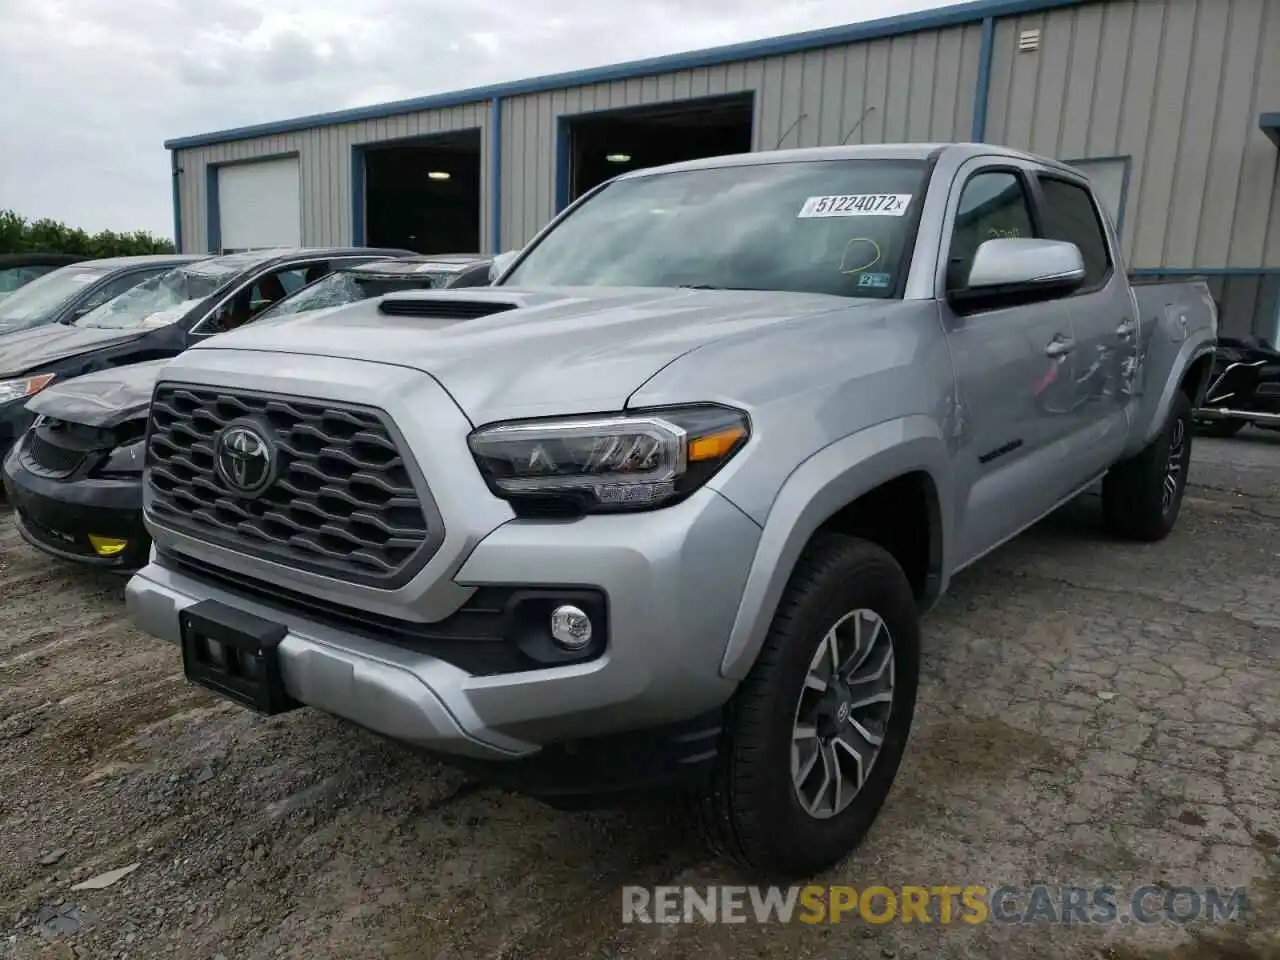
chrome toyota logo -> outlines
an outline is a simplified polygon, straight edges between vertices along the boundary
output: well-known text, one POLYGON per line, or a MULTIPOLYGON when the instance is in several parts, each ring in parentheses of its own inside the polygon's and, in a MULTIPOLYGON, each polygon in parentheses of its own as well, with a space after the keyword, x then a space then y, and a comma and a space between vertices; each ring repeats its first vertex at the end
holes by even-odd
POLYGON ((277 457, 270 442, 257 427, 244 424, 231 424, 219 434, 215 444, 215 469, 222 481, 236 494, 248 497, 256 496, 266 490, 275 478, 277 457))

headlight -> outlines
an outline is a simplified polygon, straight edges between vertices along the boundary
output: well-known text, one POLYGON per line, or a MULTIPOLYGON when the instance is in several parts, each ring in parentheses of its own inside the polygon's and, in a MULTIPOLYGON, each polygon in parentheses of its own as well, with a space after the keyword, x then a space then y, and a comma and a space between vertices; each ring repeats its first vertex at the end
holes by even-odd
POLYGON ((748 440, 751 428, 745 412, 715 404, 646 410, 619 416, 569 418, 515 422, 481 428, 469 436, 470 448, 493 493, 514 502, 566 506, 591 512, 641 510, 677 503, 709 480, 748 440))
POLYGON ((141 474, 143 467, 145 448, 145 440, 140 439, 133 442, 115 448, 101 468, 101 472, 105 474, 141 474))
POLYGON ((56 377, 52 374, 43 374, 30 377, 4 380, 0 380, 0 404, 23 399, 32 396, 47 387, 56 377))

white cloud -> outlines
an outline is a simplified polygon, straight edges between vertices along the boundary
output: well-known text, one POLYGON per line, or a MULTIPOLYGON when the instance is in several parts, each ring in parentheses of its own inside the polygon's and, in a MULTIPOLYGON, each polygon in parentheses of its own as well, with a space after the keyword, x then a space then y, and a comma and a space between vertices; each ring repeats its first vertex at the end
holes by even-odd
POLYGON ((647 0, 622 4, 619 0, 414 0, 147 0, 5 0, 0 5, 0 104, 0 204, 30 217, 50 216, 87 229, 148 229, 167 237, 173 228, 169 161, 161 142, 172 137, 729 43, 849 22, 852 9, 862 20, 943 5, 942 0, 793 0, 647 0))

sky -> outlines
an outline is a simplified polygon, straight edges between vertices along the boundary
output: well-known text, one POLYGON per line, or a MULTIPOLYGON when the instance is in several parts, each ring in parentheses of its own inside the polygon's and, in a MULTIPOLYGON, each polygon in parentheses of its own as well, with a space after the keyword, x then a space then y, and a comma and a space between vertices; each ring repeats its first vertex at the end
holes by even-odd
POLYGON ((938 0, 201 0, 0 0, 0 205, 30 218, 51 217, 88 230, 148 230, 163 237, 172 235, 172 197, 168 155, 161 144, 168 138, 743 41, 947 5, 938 0))

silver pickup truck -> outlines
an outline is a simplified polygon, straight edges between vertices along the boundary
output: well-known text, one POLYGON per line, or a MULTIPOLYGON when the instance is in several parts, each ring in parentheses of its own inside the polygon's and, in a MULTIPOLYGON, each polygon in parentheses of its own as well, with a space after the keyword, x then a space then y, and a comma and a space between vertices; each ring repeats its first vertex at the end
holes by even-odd
POLYGON ((708 834, 752 870, 775 877, 808 875, 842 858, 863 838, 890 789, 907 744, 917 690, 920 620, 957 572, 1096 483, 1108 526, 1125 538, 1158 541, 1176 524, 1191 458, 1191 416, 1209 371, 1218 318, 1203 284, 1129 285, 1113 229, 1085 179, 1068 165, 996 147, 954 144, 825 148, 724 157, 626 174, 579 199, 526 246, 490 288, 405 293, 214 337, 171 362, 156 385, 148 431, 143 507, 155 548, 128 588, 128 608, 144 630, 180 645, 188 678, 265 715, 309 705, 440 754, 555 805, 597 803, 666 785, 690 791, 708 834))

